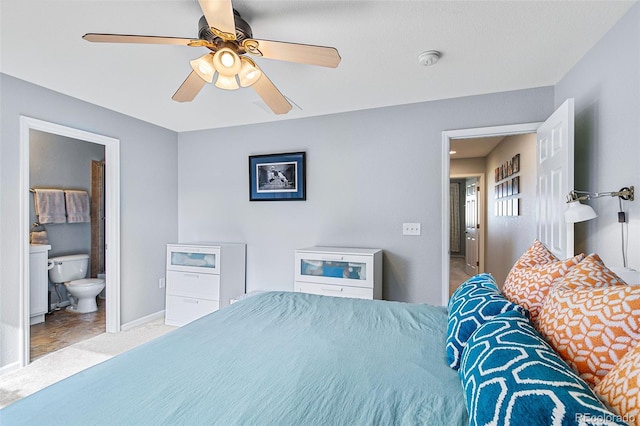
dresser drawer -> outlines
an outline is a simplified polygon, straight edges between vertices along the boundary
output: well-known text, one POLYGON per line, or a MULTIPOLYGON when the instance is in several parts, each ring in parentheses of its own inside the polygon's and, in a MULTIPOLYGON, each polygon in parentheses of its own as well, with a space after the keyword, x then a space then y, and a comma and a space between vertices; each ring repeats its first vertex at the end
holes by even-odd
POLYGON ((192 298, 180 296, 167 295, 166 299, 165 322, 168 325, 181 326, 219 309, 219 302, 210 300, 192 298))
POLYGON ((220 275, 206 274, 187 272, 167 271, 167 294, 176 295, 214 300, 220 300, 220 275))
POLYGON ((339 297, 344 297, 364 299, 373 299, 374 297, 373 288, 352 287, 335 285, 304 282, 300 282, 296 281, 294 287, 294 291, 312 294, 339 297))
POLYGON ((220 274, 220 259, 221 249, 217 246, 202 246, 180 245, 167 245, 167 258, 166 260, 167 270, 187 272, 213 274, 220 274))
POLYGON ((311 252, 297 251, 295 255, 295 281, 331 284, 341 286, 354 287, 373 288, 374 278, 374 256, 333 253, 311 252))

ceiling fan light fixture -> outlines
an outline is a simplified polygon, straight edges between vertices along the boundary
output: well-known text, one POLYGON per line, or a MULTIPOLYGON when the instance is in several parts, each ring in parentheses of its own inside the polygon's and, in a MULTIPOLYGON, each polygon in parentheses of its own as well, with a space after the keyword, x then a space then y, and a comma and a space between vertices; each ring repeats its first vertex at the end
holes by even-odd
POLYGON ((230 76, 226 76, 222 74, 218 73, 218 76, 215 83, 215 86, 221 89, 228 90, 235 90, 239 88, 238 84, 236 80, 235 75, 230 76))
POLYGON ((252 85, 259 79, 262 74, 261 70, 259 69, 251 59, 242 56, 240 57, 241 63, 241 68, 238 74, 239 79, 241 87, 248 87, 252 85))
POLYGON ((235 76, 240 70, 241 66, 240 61, 240 57, 230 48, 225 47, 218 50, 213 56, 213 65, 216 71, 221 75, 229 77, 235 76))
POLYGON ((209 54, 206 54, 195 60, 190 61, 190 64, 195 73, 206 82, 210 83, 212 82, 215 71, 213 60, 213 55, 209 54))

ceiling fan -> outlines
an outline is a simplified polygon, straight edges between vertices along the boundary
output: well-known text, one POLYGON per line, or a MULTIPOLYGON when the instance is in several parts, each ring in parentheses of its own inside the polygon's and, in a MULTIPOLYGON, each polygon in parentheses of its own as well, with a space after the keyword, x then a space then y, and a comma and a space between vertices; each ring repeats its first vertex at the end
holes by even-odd
POLYGON ((336 68, 341 59, 336 48, 275 41, 254 39, 249 25, 232 6, 231 0, 198 0, 204 14, 199 21, 198 39, 187 38, 135 35, 87 33, 82 38, 90 42, 133 43, 177 45, 207 48, 211 51, 190 62, 193 71, 187 77, 172 97, 174 101, 183 102, 192 101, 206 83, 214 83, 216 87, 227 90, 234 90, 240 87, 252 87, 275 114, 287 114, 293 107, 266 75, 247 54, 271 59, 336 68))

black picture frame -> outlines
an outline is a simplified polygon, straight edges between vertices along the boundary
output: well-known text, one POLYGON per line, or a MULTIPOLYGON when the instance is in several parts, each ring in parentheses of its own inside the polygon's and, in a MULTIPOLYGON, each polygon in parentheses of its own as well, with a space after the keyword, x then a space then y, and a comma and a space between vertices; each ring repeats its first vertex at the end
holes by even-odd
POLYGON ((519 172, 520 170, 520 155, 519 153, 515 155, 512 160, 513 164, 513 172, 514 174, 519 172))
POLYGON ((249 156, 249 201, 301 201, 306 200, 306 152, 292 152, 290 153, 279 153, 249 156))

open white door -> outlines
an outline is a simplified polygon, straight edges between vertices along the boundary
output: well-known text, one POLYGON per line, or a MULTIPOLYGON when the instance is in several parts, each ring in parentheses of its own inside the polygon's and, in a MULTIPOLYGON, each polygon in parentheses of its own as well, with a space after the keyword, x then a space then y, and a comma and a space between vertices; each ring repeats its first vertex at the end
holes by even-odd
POLYGON ((472 276, 478 273, 479 261, 479 216, 478 212, 479 208, 479 179, 476 177, 466 179, 465 225, 465 271, 467 275, 472 276))
POLYGON ((572 224, 567 225, 564 220, 563 214, 566 207, 566 197, 574 187, 574 99, 568 99, 537 129, 537 238, 542 242, 560 259, 568 258, 574 255, 574 229, 572 224))

